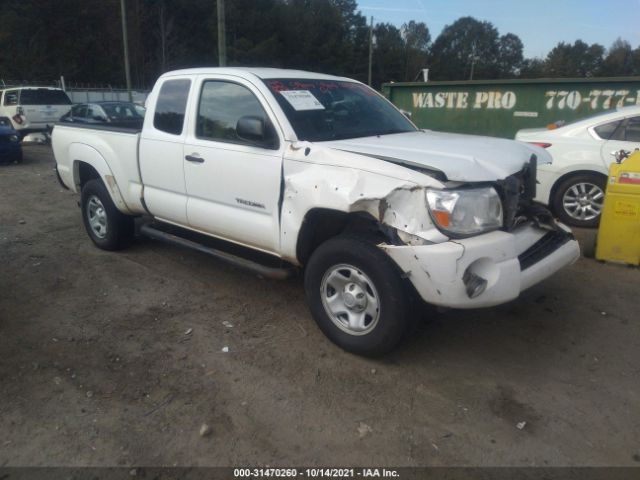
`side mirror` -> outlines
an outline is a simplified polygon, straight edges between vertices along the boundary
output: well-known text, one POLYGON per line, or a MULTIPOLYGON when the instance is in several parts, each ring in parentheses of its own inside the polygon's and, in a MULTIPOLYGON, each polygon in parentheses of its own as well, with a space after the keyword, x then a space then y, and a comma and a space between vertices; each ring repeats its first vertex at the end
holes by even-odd
POLYGON ((277 137, 271 124, 265 122, 264 118, 256 116, 243 116, 238 121, 236 127, 236 135, 241 139, 249 142, 261 147, 268 148, 278 148, 279 143, 277 137))
POLYGON ((266 130, 265 123, 262 118, 255 116, 243 116, 238 121, 236 127, 236 134, 241 139, 256 143, 261 143, 265 142, 266 130))

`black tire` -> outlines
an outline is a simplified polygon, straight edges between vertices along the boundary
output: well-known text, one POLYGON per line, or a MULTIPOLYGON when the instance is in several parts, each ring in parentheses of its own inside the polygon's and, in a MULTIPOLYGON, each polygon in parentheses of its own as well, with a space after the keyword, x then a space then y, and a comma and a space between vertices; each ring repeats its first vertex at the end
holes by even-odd
POLYGON ((112 251, 124 248, 130 244, 134 234, 134 221, 133 217, 121 213, 115 206, 105 186, 101 180, 97 179, 91 179, 82 187, 81 196, 81 207, 83 222, 88 235, 96 246, 102 249, 112 251), (95 231, 91 224, 91 217, 96 218, 96 209, 92 214, 91 210, 96 208, 101 209, 99 216, 103 221, 104 231, 102 235, 95 231))
MULTIPOLYGON (((410 299, 398 268, 388 256, 371 242, 358 237, 348 236, 339 236, 326 241, 315 250, 306 266, 304 280, 306 299, 314 319, 319 327, 328 338, 345 350, 360 355, 371 357, 380 356, 390 351, 401 341, 411 324, 409 317, 410 299), (325 289, 330 290, 326 283, 323 290, 323 278, 331 272, 336 272, 339 266, 355 267, 359 278, 367 277, 367 292, 375 292, 375 295, 366 295, 366 299, 377 298, 378 311, 376 320, 371 319, 365 333, 349 333, 347 325, 338 326, 339 319, 333 319, 326 307, 322 297, 328 298, 325 289)), ((351 284, 347 283, 344 288, 345 293, 351 284)), ((349 269, 342 271, 341 276, 349 269)))
MULTIPOLYGON (((606 186, 606 177, 596 173, 581 173, 569 177, 563 180, 555 190, 552 200, 552 206, 555 213, 563 223, 576 227, 589 228, 597 227, 600 220, 600 215, 599 213, 593 218, 580 219, 575 217, 576 213, 565 209, 564 202, 565 195, 573 195, 575 191, 574 187, 579 188, 580 185, 585 185, 589 190, 589 186, 596 187, 601 190, 602 196, 597 199, 601 202, 604 200, 604 193, 606 186)), ((602 202, 599 205, 600 212, 602 207, 602 202)), ((593 215, 590 211, 587 217, 593 215)))

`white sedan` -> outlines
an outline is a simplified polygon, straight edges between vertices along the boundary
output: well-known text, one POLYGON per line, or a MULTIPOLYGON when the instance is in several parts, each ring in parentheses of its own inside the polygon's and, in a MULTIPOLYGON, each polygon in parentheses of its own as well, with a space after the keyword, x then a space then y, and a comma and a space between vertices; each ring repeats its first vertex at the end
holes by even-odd
POLYGON ((604 194, 609 166, 615 160, 613 153, 622 149, 632 151, 640 147, 640 106, 620 108, 611 112, 602 113, 553 129, 524 129, 517 133, 516 140, 532 143, 547 149, 554 159, 552 164, 539 165, 537 172, 538 183, 536 200, 549 206, 564 223, 580 227, 594 227, 598 225, 604 198, 604 194))

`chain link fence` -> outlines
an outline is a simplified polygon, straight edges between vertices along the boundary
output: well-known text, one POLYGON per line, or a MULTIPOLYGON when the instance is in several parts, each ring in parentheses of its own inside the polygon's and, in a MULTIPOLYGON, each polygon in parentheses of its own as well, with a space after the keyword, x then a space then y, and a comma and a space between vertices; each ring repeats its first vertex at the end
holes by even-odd
MULTIPOLYGON (((128 91, 124 88, 115 88, 110 85, 100 84, 89 84, 74 82, 65 82, 64 90, 74 104, 105 101, 129 101, 128 91)), ((22 80, 9 80, 0 78, 0 89, 15 87, 25 87, 30 86, 63 88, 59 80, 54 81, 22 80)), ((140 105, 144 105, 150 90, 140 89, 136 89, 131 92, 133 102, 140 105)))

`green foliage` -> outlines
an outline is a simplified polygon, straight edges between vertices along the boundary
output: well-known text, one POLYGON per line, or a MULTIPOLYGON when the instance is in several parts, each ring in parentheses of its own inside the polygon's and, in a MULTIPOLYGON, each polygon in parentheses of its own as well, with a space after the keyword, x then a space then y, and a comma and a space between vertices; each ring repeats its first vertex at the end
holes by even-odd
POLYGON ((512 78, 519 75, 524 65, 523 48, 523 43, 517 35, 509 33, 500 37, 498 44, 497 70, 500 78, 512 78))
MULTIPOLYGON (((433 80, 453 80, 556 76, 583 77, 640 74, 640 48, 633 50, 627 41, 618 39, 607 52, 600 44, 589 45, 579 40, 572 44, 560 42, 545 59, 523 59, 523 42, 513 33, 501 35, 491 23, 463 16, 446 27, 433 43, 427 23, 410 21, 399 28, 389 23, 377 23, 373 29, 373 86, 378 88, 383 81, 416 81, 423 68, 429 68, 433 80)), ((125 84, 121 25, 120 0, 3 0, 0 32, 0 79, 52 82, 63 74, 68 81, 118 86, 125 84)), ((226 0, 227 64, 294 68, 343 75, 367 82, 369 51, 369 23, 358 10, 356 0, 226 0)), ((159 74, 171 69, 218 65, 216 0, 126 0, 130 59, 133 84, 139 88, 150 88, 159 74)))
POLYGON ((629 43, 619 38, 612 45, 608 50, 598 44, 589 45, 581 40, 577 40, 572 44, 560 42, 549 53, 545 59, 529 59, 524 61, 520 75, 524 78, 558 77, 573 78, 607 77, 640 75, 640 47, 633 50, 629 43))
POLYGON ((545 72, 547 76, 556 77, 592 77, 597 75, 602 69, 603 56, 605 51, 604 47, 598 44, 589 45, 580 40, 576 40, 573 45, 561 42, 549 53, 545 62, 545 72))
POLYGON ((634 53, 631 46, 628 42, 618 38, 609 49, 606 57, 602 65, 602 70, 603 74, 612 76, 625 75, 636 75, 640 74, 640 62, 638 62, 640 54, 640 48, 635 51, 636 58, 634 58, 634 53))
POLYGON ((431 36, 426 23, 411 21, 403 25, 401 30, 405 47, 405 65, 404 78, 407 80, 412 80, 419 76, 423 68, 427 67, 428 57, 428 50, 430 46, 431 36))
POLYGON ((497 29, 489 22, 477 20, 471 17, 462 17, 450 25, 445 26, 442 32, 434 42, 431 53, 432 77, 437 80, 452 79, 458 80, 496 78, 499 74, 498 62, 500 51, 498 33, 497 29))

